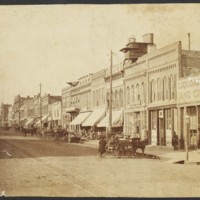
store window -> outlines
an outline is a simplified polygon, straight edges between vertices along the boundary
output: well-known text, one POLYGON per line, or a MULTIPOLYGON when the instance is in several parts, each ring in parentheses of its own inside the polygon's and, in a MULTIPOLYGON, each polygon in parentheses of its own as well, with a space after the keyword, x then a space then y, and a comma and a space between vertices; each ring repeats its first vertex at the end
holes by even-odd
POLYGON ((166 129, 171 129, 172 127, 172 110, 171 109, 167 109, 165 110, 165 114, 166 124, 165 122, 166 129))
POLYGON ((189 138, 190 145, 196 146, 197 148, 198 142, 198 138, 197 134, 198 124, 197 113, 197 109, 194 105, 193 107, 189 107, 187 108, 187 112, 190 117, 190 140, 189 138))
POLYGON ((196 130, 197 128, 197 122, 198 124, 197 119, 197 112, 196 107, 188 107, 187 110, 187 112, 190 117, 190 130, 196 130))
POLYGON ((156 130, 157 128, 157 111, 152 111, 151 114, 151 129, 154 130, 152 129, 156 130))

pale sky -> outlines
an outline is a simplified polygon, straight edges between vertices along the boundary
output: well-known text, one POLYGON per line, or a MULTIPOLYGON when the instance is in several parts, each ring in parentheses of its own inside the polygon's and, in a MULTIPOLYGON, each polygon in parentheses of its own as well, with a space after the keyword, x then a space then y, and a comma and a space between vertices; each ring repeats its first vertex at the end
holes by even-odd
POLYGON ((190 32, 191 36, 191 50, 200 50, 200 4, 168 4, 142 5, 136 4, 134 5, 58 5, 0 6, 0 102, 9 103, 13 103, 15 96, 19 94, 22 96, 32 96, 39 93, 39 83, 43 83, 42 92, 54 95, 61 95, 62 88, 66 86, 65 82, 75 80, 80 77, 100 70, 109 66, 110 59, 109 55, 111 48, 115 54, 113 58, 114 64, 123 61, 123 53, 118 51, 126 45, 128 37, 134 35, 137 41, 142 41, 142 36, 147 33, 154 33, 154 41, 159 48, 178 41, 182 41, 183 48, 188 49, 188 42, 187 33, 190 32))

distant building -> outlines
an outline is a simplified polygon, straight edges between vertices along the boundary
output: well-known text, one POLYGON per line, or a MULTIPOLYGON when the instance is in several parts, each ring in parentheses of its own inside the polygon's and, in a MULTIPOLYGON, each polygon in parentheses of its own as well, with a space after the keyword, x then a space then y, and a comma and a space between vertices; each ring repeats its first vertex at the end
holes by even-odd
POLYGON ((10 115, 9 116, 10 112, 10 109, 12 109, 12 105, 8 104, 6 104, 2 103, 1 106, 1 110, 0 117, 1 115, 0 127, 5 128, 7 128, 11 126, 10 115))
POLYGON ((69 116, 71 121, 68 128, 71 130, 76 131, 80 131, 82 123, 85 121, 91 112, 91 106, 92 108, 91 101, 91 80, 92 74, 89 74, 78 79, 77 81, 68 83, 71 87, 66 90, 62 90, 63 94, 61 95, 63 95, 62 99, 66 102, 62 102, 64 106, 64 103, 67 103, 68 107, 64 107, 66 108, 65 113, 69 116), (70 98, 66 101, 65 98, 70 98), (67 96, 70 94, 70 97, 67 96))
MULTIPOLYGON (((42 96, 42 100, 41 104, 42 104, 41 114, 42 120, 41 118, 42 122, 42 128, 45 130, 50 129, 51 123, 52 118, 50 118, 54 115, 53 114, 52 112, 52 116, 49 116, 49 110, 52 111, 52 106, 50 105, 56 102, 61 102, 61 96, 55 96, 48 94, 44 94, 46 95, 42 96)), ((36 124, 40 126, 40 121, 36 124)))
POLYGON ((70 125, 70 123, 74 117, 78 115, 77 114, 79 111, 79 109, 75 107, 72 107, 71 104, 71 86, 68 86, 62 89, 62 127, 66 129, 69 129, 70 125))
POLYGON ((99 124, 97 126, 98 128, 102 128, 105 132, 107 132, 109 127, 109 107, 112 103, 112 130, 116 132, 122 133, 123 131, 123 122, 124 124, 123 118, 123 114, 124 108, 123 110, 124 99, 123 95, 124 91, 124 85, 123 81, 124 77, 124 72, 123 63, 121 63, 113 66, 112 67, 112 94, 110 94, 110 70, 108 67, 106 70, 104 79, 105 81, 104 85, 105 83, 106 101, 106 106, 107 110, 105 118, 101 120, 99 124), (112 95, 112 102, 110 102, 110 95, 112 95))
POLYGON ((49 118, 51 119, 47 119, 51 122, 51 128, 56 129, 60 128, 62 125, 62 112, 61 105, 61 101, 56 101, 58 102, 55 102, 49 105, 50 107, 51 105, 51 115, 49 115, 49 118))
POLYGON ((97 126, 102 119, 106 116, 107 105, 106 98, 106 91, 105 78, 106 70, 104 69, 92 74, 91 81, 91 113, 87 119, 82 123, 82 128, 87 132, 92 129, 93 130, 97 132, 102 128, 98 128, 97 126))
POLYGON ((14 98, 13 109, 13 124, 17 126, 21 125, 20 124, 21 119, 20 110, 20 109, 24 102, 25 101, 28 99, 30 99, 29 95, 28 97, 22 97, 19 95, 18 95, 14 98))

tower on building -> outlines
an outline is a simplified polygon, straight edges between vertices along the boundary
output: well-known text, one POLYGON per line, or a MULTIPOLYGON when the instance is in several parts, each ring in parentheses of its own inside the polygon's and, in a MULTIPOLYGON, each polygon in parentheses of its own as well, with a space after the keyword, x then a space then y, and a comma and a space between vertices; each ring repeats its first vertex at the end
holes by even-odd
POLYGON ((123 48, 120 51, 124 52, 125 56, 124 59, 124 63, 131 63, 129 64, 136 62, 138 58, 145 54, 150 52, 151 51, 155 48, 155 46, 153 42, 153 35, 152 33, 148 33, 143 36, 143 42, 136 42, 136 40, 134 36, 129 37, 127 45, 123 48))

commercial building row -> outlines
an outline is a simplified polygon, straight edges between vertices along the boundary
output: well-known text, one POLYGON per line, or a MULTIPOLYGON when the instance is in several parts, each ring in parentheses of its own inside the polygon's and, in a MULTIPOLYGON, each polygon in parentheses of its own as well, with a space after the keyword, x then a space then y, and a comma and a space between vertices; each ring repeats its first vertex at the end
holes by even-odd
MULTIPOLYGON (((147 137, 150 145, 171 145, 172 135, 174 131, 178 134, 180 146, 184 146, 187 133, 190 144, 199 144, 200 126, 200 119, 199 115, 200 107, 199 76, 200 77, 200 51, 183 50, 181 42, 179 41, 159 49, 157 49, 153 41, 153 34, 146 34, 142 42, 136 42, 136 38, 129 38, 127 45, 120 50, 125 54, 123 62, 112 67, 112 108, 113 112, 112 117, 113 122, 112 127, 115 132, 122 132, 126 135, 147 137), (189 118, 190 124, 188 131, 186 124, 189 118)), ((63 112, 67 115, 63 117, 63 125, 78 131, 82 129, 88 130, 105 131, 108 126, 108 115, 110 82, 110 69, 107 68, 91 75, 89 80, 87 76, 75 81, 76 85, 71 83, 69 87, 63 88, 62 92, 63 112), (84 99, 88 99, 91 104, 87 105, 82 102, 82 95, 86 95, 84 99)))
MULTIPOLYGON (((178 134, 180 146, 183 147, 188 132, 189 143, 197 145, 199 143, 200 135, 200 53, 199 51, 183 50, 181 42, 179 41, 159 49, 156 48, 153 39, 153 34, 150 33, 143 36, 143 42, 136 42, 136 38, 130 37, 125 47, 120 50, 124 53, 124 60, 119 64, 112 66, 112 128, 114 132, 124 133, 124 135, 147 137, 150 145, 171 145, 172 135, 174 131, 178 134), (186 124, 189 120, 189 126, 186 124)), ((62 89, 62 95, 58 97, 47 95, 40 99, 40 94, 34 97, 23 98, 19 96, 15 98, 12 111, 14 122, 19 123, 25 119, 25 125, 32 117, 38 126, 43 123, 42 127, 51 128, 60 125, 64 128, 79 132, 84 131, 106 132, 109 121, 108 109, 111 104, 109 101, 110 91, 110 68, 105 68, 97 72, 81 77, 73 82, 69 82, 67 86, 62 89)))

